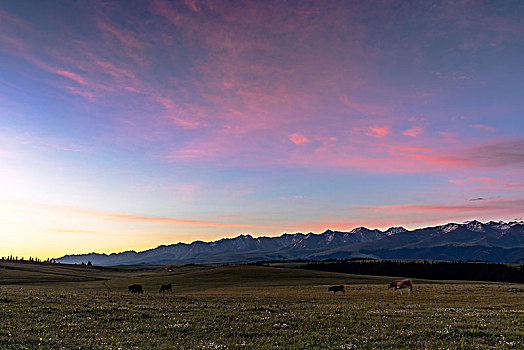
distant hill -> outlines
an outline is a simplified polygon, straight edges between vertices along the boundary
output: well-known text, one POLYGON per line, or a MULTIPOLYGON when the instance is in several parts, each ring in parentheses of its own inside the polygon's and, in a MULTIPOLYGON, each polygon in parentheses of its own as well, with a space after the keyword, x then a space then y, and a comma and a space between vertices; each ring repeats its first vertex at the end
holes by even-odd
POLYGON ((129 251, 107 255, 94 253, 79 255, 67 255, 55 260, 64 263, 86 263, 90 261, 95 265, 121 265, 199 263, 270 260, 346 258, 359 257, 383 259, 478 260, 524 264, 524 221, 483 223, 476 221, 463 224, 451 223, 444 225, 413 230, 407 230, 401 227, 392 227, 385 231, 360 227, 348 232, 334 231, 328 230, 320 234, 308 233, 283 234, 277 237, 263 237, 255 238, 249 235, 241 235, 234 238, 227 238, 211 242, 196 241, 189 244, 183 243, 168 245, 162 245, 156 248, 139 252, 129 251))

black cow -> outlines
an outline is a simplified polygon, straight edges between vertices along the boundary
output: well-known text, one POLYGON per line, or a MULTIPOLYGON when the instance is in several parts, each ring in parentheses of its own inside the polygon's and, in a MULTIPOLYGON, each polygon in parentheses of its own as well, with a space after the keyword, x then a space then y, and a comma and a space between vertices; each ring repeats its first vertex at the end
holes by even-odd
POLYGON ((143 290, 142 285, 138 284, 133 284, 128 287, 129 292, 134 293, 132 294, 136 293, 139 294, 143 294, 143 290))
POLYGON ((162 284, 160 288, 159 293, 163 293, 168 291, 172 293, 172 285, 170 284, 162 284))
POLYGON ((328 288, 328 291, 333 291, 333 292, 335 296, 336 292, 340 291, 341 292, 345 295, 345 289, 343 285, 338 285, 336 286, 332 286, 328 288))

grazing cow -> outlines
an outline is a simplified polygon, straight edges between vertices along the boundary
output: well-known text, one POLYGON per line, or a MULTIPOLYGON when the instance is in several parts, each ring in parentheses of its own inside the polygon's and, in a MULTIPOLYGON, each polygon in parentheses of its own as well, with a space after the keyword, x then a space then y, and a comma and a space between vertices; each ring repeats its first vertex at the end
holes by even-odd
POLYGON ((409 279, 406 279, 402 280, 396 280, 390 283, 388 287, 388 289, 390 288, 394 288, 394 293, 398 290, 399 290, 401 295, 402 295, 402 288, 407 288, 409 292, 410 296, 411 295, 413 284, 411 280, 409 279))
POLYGON ((133 284, 128 287, 129 292, 139 294, 143 294, 143 290, 142 285, 138 284, 133 284))
POLYGON ((160 288, 159 293, 163 293, 168 291, 172 293, 172 285, 170 284, 162 284, 160 288))
POLYGON ((340 291, 341 292, 345 295, 345 289, 343 285, 338 285, 336 286, 332 286, 328 288, 328 291, 333 291, 333 292, 335 296, 336 292, 340 291))

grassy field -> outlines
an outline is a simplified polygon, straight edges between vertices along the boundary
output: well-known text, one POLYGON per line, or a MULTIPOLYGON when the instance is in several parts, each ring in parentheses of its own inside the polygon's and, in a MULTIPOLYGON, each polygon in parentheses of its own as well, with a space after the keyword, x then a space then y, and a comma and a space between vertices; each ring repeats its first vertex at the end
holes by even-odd
POLYGON ((385 287, 391 277, 362 276, 255 266, 186 266, 169 271, 155 267, 133 268, 108 268, 10 263, 0 263, 5 269, 0 269, 0 349, 141 349, 145 348, 166 349, 373 349, 524 349, 524 285, 515 284, 465 283, 449 281, 443 282, 416 280, 413 295, 395 295, 385 287), (326 288, 333 284, 346 284, 346 294, 334 296, 326 288), (126 287, 133 283, 143 284, 144 295, 130 295, 126 287), (162 283, 173 283, 173 293, 160 295, 157 290, 162 283))

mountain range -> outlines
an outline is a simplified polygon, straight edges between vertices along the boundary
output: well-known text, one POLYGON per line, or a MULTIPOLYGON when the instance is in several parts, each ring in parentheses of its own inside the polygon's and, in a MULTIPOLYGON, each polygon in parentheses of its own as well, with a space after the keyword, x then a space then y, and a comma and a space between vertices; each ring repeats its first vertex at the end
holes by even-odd
POLYGON ((320 234, 308 233, 283 234, 277 237, 261 237, 255 238, 250 235, 242 235, 232 238, 226 238, 211 242, 195 241, 189 244, 181 243, 160 246, 156 248, 139 252, 127 251, 119 253, 105 254, 92 253, 79 255, 67 255, 55 260, 62 263, 85 263, 89 261, 94 265, 130 265, 153 264, 208 263, 220 263, 238 261, 347 258, 406 259, 456 260, 476 260, 524 264, 524 221, 500 222, 491 221, 486 223, 471 221, 463 224, 451 223, 444 225, 408 230, 402 227, 392 227, 385 231, 360 227, 347 232, 328 230, 320 234))

